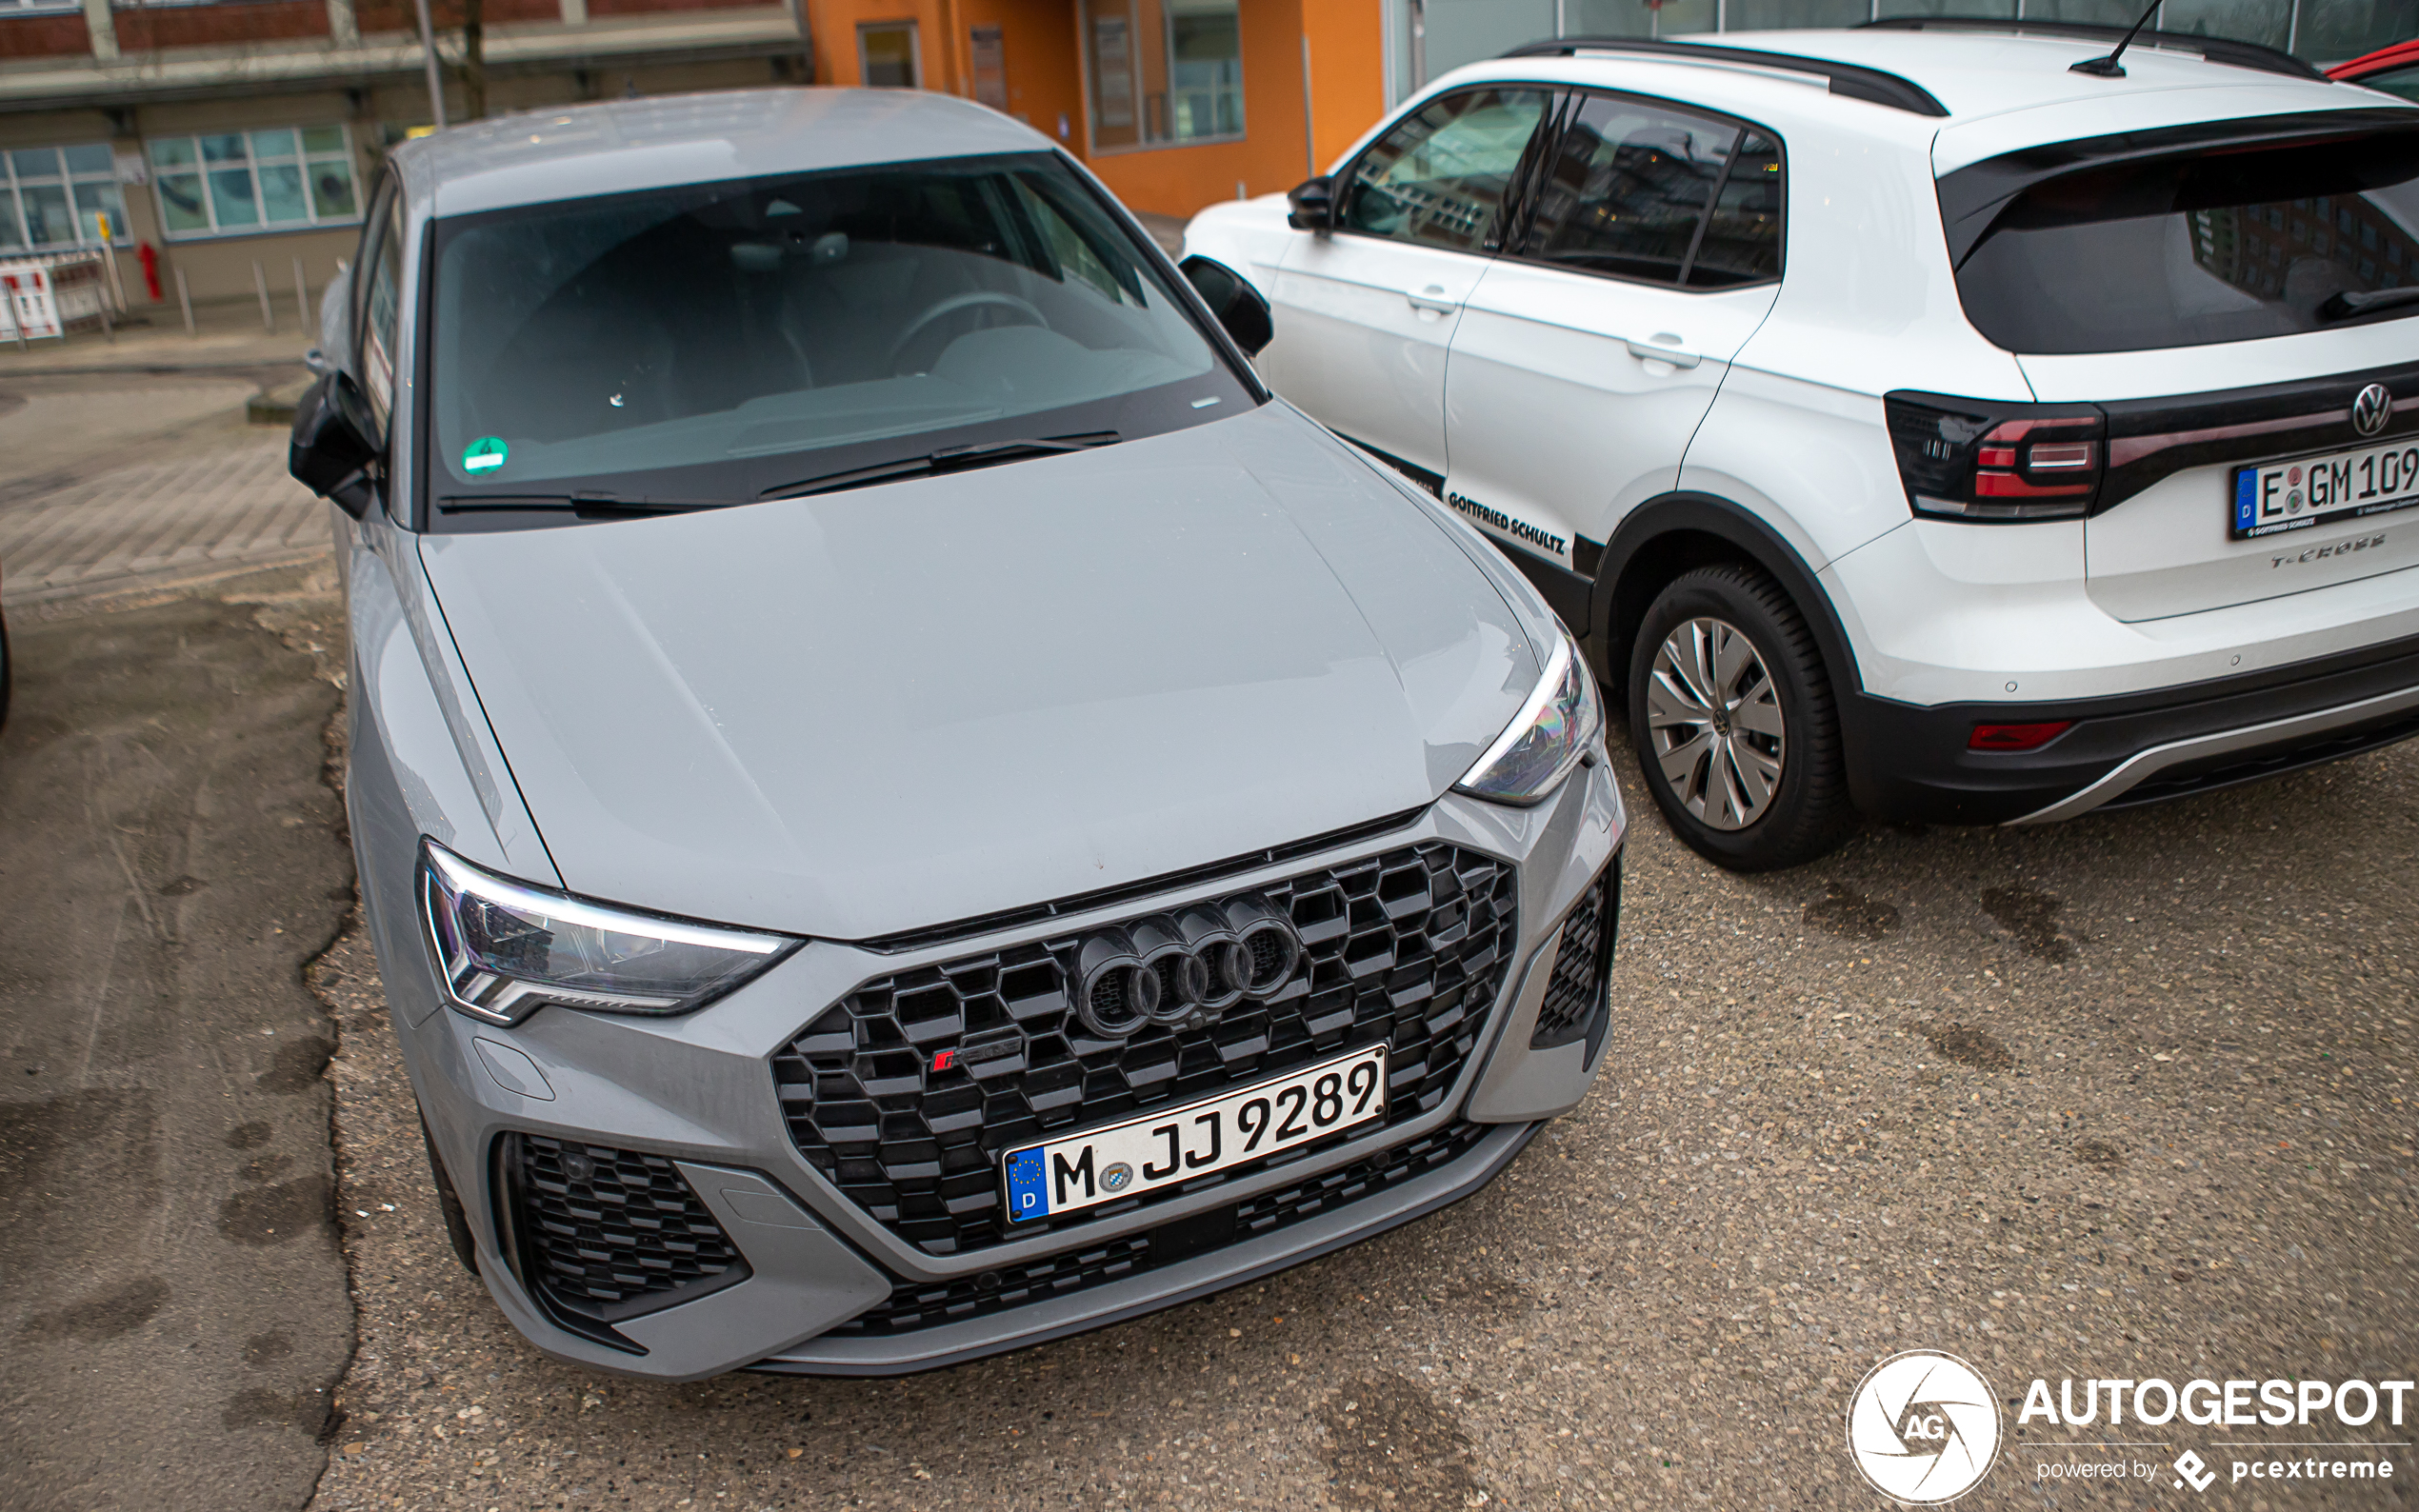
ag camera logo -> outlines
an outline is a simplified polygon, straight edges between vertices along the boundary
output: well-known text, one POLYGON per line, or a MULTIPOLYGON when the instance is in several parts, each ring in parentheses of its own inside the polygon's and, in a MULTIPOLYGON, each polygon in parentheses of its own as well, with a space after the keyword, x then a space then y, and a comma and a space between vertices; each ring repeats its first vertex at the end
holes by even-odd
POLYGON ((1996 1458, 2003 1431, 1996 1399, 1973 1368, 1958 1358, 1932 1350, 1911 1350, 1885 1359, 1863 1379, 1851 1398, 1847 1423, 1849 1453, 1866 1480, 1881 1494, 1907 1504, 1929 1505, 1951 1502, 1977 1484, 1996 1458))

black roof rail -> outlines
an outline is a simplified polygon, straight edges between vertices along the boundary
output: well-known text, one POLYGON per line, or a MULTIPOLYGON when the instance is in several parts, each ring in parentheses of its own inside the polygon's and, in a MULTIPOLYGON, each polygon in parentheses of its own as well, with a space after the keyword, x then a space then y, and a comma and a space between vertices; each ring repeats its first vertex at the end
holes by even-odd
POLYGON ((1903 76, 1879 70, 1813 57, 1709 44, 1620 37, 1577 36, 1532 43, 1502 54, 1504 58, 1574 55, 1580 52, 1615 52, 1673 57, 1808 73, 1827 79, 1830 93, 1928 116, 1944 117, 1950 113, 1932 94, 1903 76))
MULTIPOLYGON (((2241 40, 2146 29, 2135 36, 2136 45, 2194 52, 2207 61, 2325 82, 2328 77, 2314 66, 2281 50, 2241 40)), ((2121 25, 2039 20, 1996 19, 1977 17, 1897 16, 1862 23, 1855 30, 1938 30, 2039 35, 2114 44, 2124 38, 2129 29, 2121 25)))

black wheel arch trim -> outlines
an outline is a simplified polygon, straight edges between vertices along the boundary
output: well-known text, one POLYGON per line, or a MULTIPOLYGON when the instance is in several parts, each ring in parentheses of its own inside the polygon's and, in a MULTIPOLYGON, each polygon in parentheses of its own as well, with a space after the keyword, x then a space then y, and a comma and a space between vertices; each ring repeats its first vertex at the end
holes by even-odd
POLYGON ((1724 554, 1743 557, 1774 578, 1789 594, 1813 632, 1845 718, 1849 696, 1863 689, 1853 649, 1827 592, 1798 551, 1764 520, 1737 503, 1703 492, 1676 491, 1648 501, 1628 512, 1603 547, 1590 598, 1588 631, 1603 680, 1616 687, 1625 685, 1629 646, 1616 627, 1637 624, 1669 575, 1634 579, 1630 568, 1652 548, 1684 536, 1709 537, 1728 551, 1681 553, 1679 571, 1724 554))

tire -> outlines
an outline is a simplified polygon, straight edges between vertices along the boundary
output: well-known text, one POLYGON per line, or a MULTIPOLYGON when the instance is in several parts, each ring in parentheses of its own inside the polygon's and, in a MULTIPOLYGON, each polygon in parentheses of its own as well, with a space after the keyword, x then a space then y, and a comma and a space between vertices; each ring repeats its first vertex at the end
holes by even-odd
POLYGON ((464 1205, 451 1183, 424 1118, 423 1123, 424 1143, 450 1244, 460 1263, 474 1276, 480 1273, 474 1239, 464 1205))
POLYGON ((1727 564, 1691 569, 1666 586, 1649 606, 1632 641, 1628 680, 1629 723, 1647 785, 1678 837, 1704 857, 1733 872, 1761 872, 1805 864, 1838 846, 1853 829, 1856 818, 1848 795, 1837 714, 1822 657, 1804 618, 1779 585, 1750 566, 1727 564), (1722 688, 1719 713, 1699 698, 1703 684, 1722 688))

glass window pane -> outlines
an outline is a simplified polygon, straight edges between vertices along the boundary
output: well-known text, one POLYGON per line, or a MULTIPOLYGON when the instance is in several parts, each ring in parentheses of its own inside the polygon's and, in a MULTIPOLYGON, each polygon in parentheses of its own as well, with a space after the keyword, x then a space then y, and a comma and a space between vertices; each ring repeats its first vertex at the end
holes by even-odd
POLYGON ((247 169, 214 170, 209 175, 212 209, 216 225, 222 229, 257 224, 260 218, 250 173, 247 169))
POLYGON ((296 133, 290 129, 250 132, 251 152, 255 158, 290 158, 296 155, 296 133))
POLYGON ((1457 249, 1476 249, 1490 236, 1507 188, 1542 116, 1547 97, 1543 91, 1524 89, 1488 89, 1446 97, 1399 124, 1349 169, 1340 225, 1365 233, 1457 249))
POLYGON ((110 150, 107 143, 69 147, 62 149, 69 171, 76 174, 98 173, 110 173, 113 169, 110 150))
POLYGON ((162 169, 190 166, 195 162, 195 147, 190 138, 154 140, 149 145, 150 155, 154 166, 162 169))
POLYGON ((2392 70, 2366 76, 2354 81, 2362 87, 2382 91, 2419 103, 2419 67, 2392 70))
POLYGON ((164 228, 170 232, 209 230, 210 222, 204 203, 202 182, 197 174, 163 174, 155 182, 162 209, 164 228))
POLYGON ((301 134, 305 150, 311 153, 340 152, 345 150, 344 129, 336 125, 304 128, 301 134))
POLYGON ((74 223, 70 211, 67 191, 62 186, 20 186, 29 240, 34 247, 71 245, 78 239, 74 223))
POLYGON ((2119 165, 2069 174, 2031 189, 2010 205, 1956 272, 1962 302, 1972 324, 1996 345, 2019 352, 2077 353, 2176 348, 2320 331, 2359 320, 2409 322, 2419 308, 2391 299, 2363 315, 2369 295, 2419 287, 2419 162, 2399 134, 2381 131, 2352 140, 2119 165))
POLYGON ((1171 0, 1169 16, 1170 75, 1169 123, 1173 139, 1242 134, 1244 129, 1239 25, 1235 0, 1171 0))
POLYGON ((103 239, 98 218, 105 213, 109 219, 109 240, 125 241, 130 233, 119 187, 112 181, 83 181, 72 186, 78 223, 86 240, 97 243, 103 239))
POLYGON ((295 164, 263 165, 259 170, 262 214, 265 221, 272 224, 304 221, 310 218, 303 189, 303 169, 295 164))
POLYGON ((913 23, 866 25, 859 28, 862 83, 869 88, 916 88, 916 34, 913 23))
POLYGON ((24 247, 22 229, 17 216, 16 197, 13 190, 0 186, 0 249, 14 249, 24 247))
POLYGON ((1732 127, 1646 107, 1626 99, 1590 95, 1575 116, 1540 190, 1538 213, 1524 254, 1578 269, 1675 284, 1738 133, 1732 127))
POLYGON ((61 176, 56 149, 48 148, 14 151, 9 155, 17 177, 21 180, 31 178, 56 178, 61 176))
POLYGON ((1723 186, 1686 279, 1691 288, 1720 288, 1778 278, 1781 269, 1784 183, 1783 164, 1777 146, 1763 134, 1750 132, 1745 140, 1723 186))
POLYGON ((207 135, 198 138, 204 160, 212 163, 244 161, 247 155, 246 137, 240 133, 207 135))
POLYGON ((351 166, 348 160, 339 159, 312 163, 308 169, 315 213, 323 219, 350 217, 357 213, 351 166))

